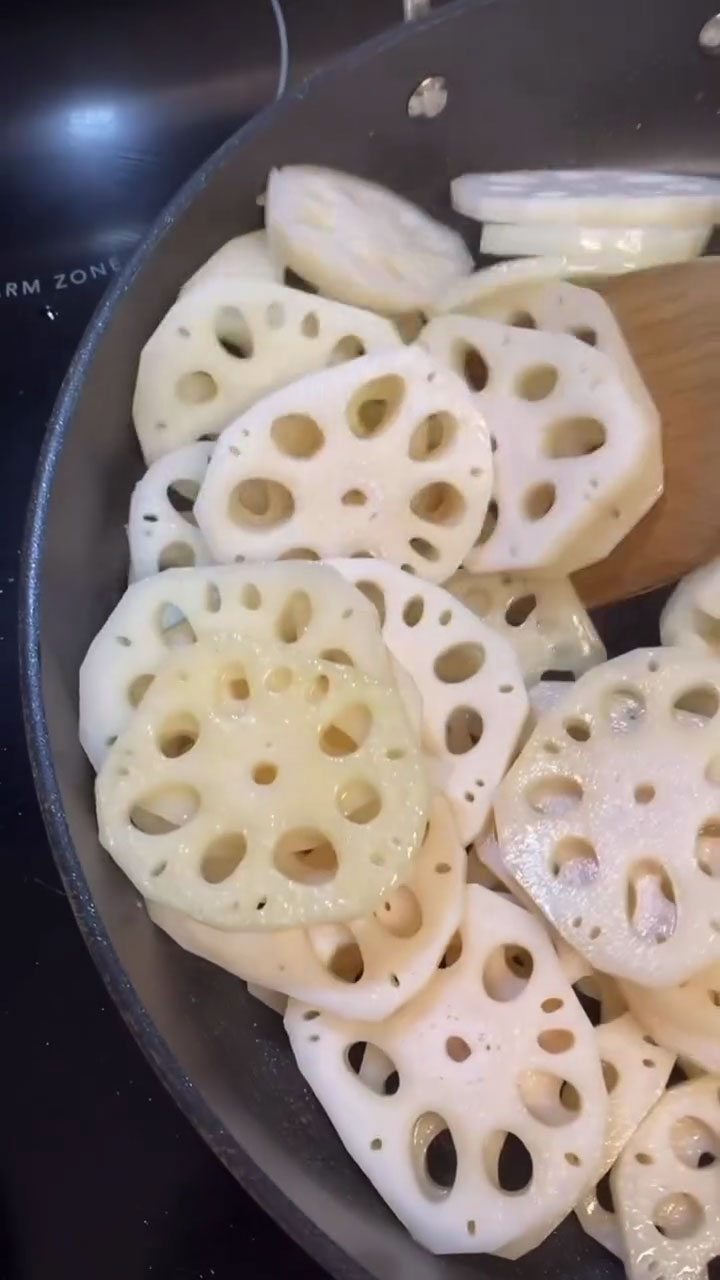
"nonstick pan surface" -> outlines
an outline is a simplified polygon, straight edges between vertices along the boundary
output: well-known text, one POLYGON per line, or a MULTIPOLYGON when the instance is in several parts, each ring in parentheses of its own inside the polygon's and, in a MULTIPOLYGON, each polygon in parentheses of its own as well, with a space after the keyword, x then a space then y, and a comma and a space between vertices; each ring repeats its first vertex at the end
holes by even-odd
MULTIPOLYGON (((332 165, 376 178, 449 220, 448 179, 469 169, 618 164, 715 174, 720 168, 720 62, 702 54, 697 37, 713 10, 702 0, 477 0, 450 6, 418 25, 392 31, 318 74, 233 137, 179 193, 97 312, 62 387, 41 457, 31 504, 24 560, 21 637, 26 724, 36 783, 52 847, 83 933, 101 973, 141 1046, 191 1120, 239 1180, 290 1233, 333 1274, 357 1280, 494 1280, 501 1277, 540 1280, 599 1280, 622 1275, 620 1266, 569 1221, 536 1252, 514 1265, 486 1257, 434 1258, 415 1246, 349 1159, 296 1071, 277 1018, 248 997, 242 984, 181 951, 151 926, 131 886, 97 844, 91 773, 77 739, 77 672, 87 646, 121 593, 128 569, 124 527, 131 488, 142 468, 130 421, 131 398, 139 350, 189 274, 225 240, 260 223, 257 202, 270 166, 295 161, 332 165), (408 116, 407 99, 427 76, 444 76, 448 92, 446 109, 432 119, 408 116)), ((611 651, 657 640, 657 598, 606 611, 600 623, 611 651)), ((477 229, 465 223, 471 245, 477 245, 477 229)))

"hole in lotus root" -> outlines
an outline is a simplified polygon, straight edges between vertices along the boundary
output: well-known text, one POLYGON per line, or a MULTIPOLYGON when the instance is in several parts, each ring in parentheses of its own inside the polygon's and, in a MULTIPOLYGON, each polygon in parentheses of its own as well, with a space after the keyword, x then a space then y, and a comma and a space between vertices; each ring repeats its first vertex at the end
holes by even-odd
POLYGON ((472 678, 481 670, 485 660, 485 651, 481 644, 466 642, 451 647, 439 654, 435 660, 433 669, 436 677, 441 681, 449 684, 460 683, 472 678))
POLYGON ((499 510, 497 501, 493 498, 489 504, 484 518, 482 527, 474 545, 479 546, 485 545, 489 541, 496 529, 499 517, 499 510))
POLYGON ((592 730, 591 724, 588 718, 584 717, 573 717, 564 721, 563 727, 566 734, 573 740, 577 742, 585 742, 589 740, 591 736, 592 730))
POLYGON ((656 794, 655 787, 651 784, 638 784, 634 790, 634 799, 637 804, 644 805, 652 802, 656 794))
POLYGON ((176 385, 176 396, 182 403, 191 405, 209 402, 218 395, 218 386, 214 378, 205 371, 193 371, 182 375, 176 385))
POLYGON ((357 488, 353 488, 344 492, 341 497, 341 505, 358 507, 363 506, 367 503, 367 496, 365 492, 357 488))
POLYGON ((133 679, 128 687, 126 694, 127 700, 131 707, 135 708, 139 706, 144 696, 154 679, 154 675, 146 673, 137 676, 133 679))
POLYGON ((538 600, 534 594, 528 594, 516 598, 511 601, 505 610, 505 620, 508 625, 515 628, 522 626, 536 609, 538 600))
POLYGON ((408 450, 410 459, 414 461, 435 460, 450 448, 454 442, 457 434, 457 419, 447 412, 436 412, 427 416, 415 427, 410 440, 408 450))
MULTIPOLYGON (((610 1061, 602 1060, 601 1065, 606 1090, 609 1095, 613 1093, 619 1081, 619 1074, 616 1065, 610 1061)), ((598 1017, 598 1024, 600 1020, 598 1017)))
POLYGON ((294 882, 307 885, 316 885, 328 883, 336 875, 338 867, 338 857, 335 849, 326 836, 316 828, 300 828, 284 833, 276 844, 273 857, 275 867, 284 876, 294 882))
POLYGON ((503 322, 511 326, 532 330, 537 329, 537 322, 531 313, 528 310, 522 309, 511 311, 503 322))
POLYGON ((376 610, 378 617, 380 626, 383 627, 386 619, 386 606, 384 593, 381 588, 377 583, 367 580, 356 582, 357 589, 372 603, 376 610))
POLYGON ((420 903, 415 893, 406 886, 401 886, 386 897, 374 915, 378 923, 395 937, 408 938, 415 936, 422 926, 423 918, 420 903))
POLYGON ((561 1127, 575 1120, 581 1108, 580 1094, 572 1083, 552 1073, 535 1069, 528 1069, 521 1072, 517 1082, 518 1092, 525 1108, 534 1119, 550 1127, 561 1127))
POLYGON ((355 824, 364 825, 374 820, 380 813, 382 806, 382 799, 376 788, 365 779, 357 779, 342 785, 337 794, 336 801, 339 811, 349 821, 355 824))
POLYGON ((277 619, 275 628, 278 639, 287 644, 296 643, 305 633, 312 619, 312 605, 309 595, 303 590, 295 590, 287 599, 277 619))
POLYGON ((293 413, 279 417, 272 422, 271 437, 276 446, 283 454, 298 459, 312 458, 323 447, 325 440, 324 435, 315 419, 305 414, 293 413))
POLYGON ((644 717, 646 710, 646 703, 643 695, 639 690, 629 686, 620 686, 606 693, 602 700, 602 709, 613 730, 623 732, 630 730, 644 717))
POLYGON ((247 609, 253 611, 259 609, 262 603, 261 593, 256 585, 252 583, 247 583, 243 585, 240 596, 242 605, 247 609))
POLYGON ((278 770, 276 765, 270 762, 264 761, 257 764, 253 767, 252 774, 253 781, 257 784, 263 786, 272 784, 276 779, 278 775, 278 770))
POLYGON ((583 798, 583 789, 577 778, 551 775, 540 779, 530 785, 526 792, 526 799, 531 808, 542 815, 552 817, 560 817, 570 812, 580 804, 583 798))
POLYGON ((355 335, 345 335, 335 343, 327 359, 327 366, 334 366, 362 356, 366 353, 366 348, 363 342, 355 335))
POLYGON ((671 1192, 657 1201, 652 1212, 652 1223, 661 1236, 674 1240, 689 1239, 698 1233, 703 1225, 705 1216, 703 1207, 694 1196, 683 1192, 671 1192))
POLYGON ((464 706, 457 706, 450 714, 447 719, 445 729, 445 745, 449 753, 453 755, 462 755, 472 750, 482 738, 483 730, 483 721, 481 715, 474 707, 464 706))
POLYGON ((282 328, 285 323, 286 316, 284 306, 280 303, 276 301, 269 304, 265 313, 265 318, 267 326, 272 330, 278 330, 282 328))
POLYGON ((398 1092, 400 1080, 395 1064, 385 1051, 372 1042, 357 1041, 347 1047, 344 1057, 347 1067, 368 1088, 380 1096, 392 1096, 398 1092))
POLYGON ((700 870, 706 875, 713 878, 720 878, 720 819, 709 819, 701 827, 696 838, 695 849, 695 859, 700 870))
POLYGON ((171 568, 193 567, 196 561, 195 551, 189 543, 182 541, 173 541, 162 548, 158 556, 158 571, 163 572, 171 568))
POLYGON ((169 785, 156 789, 140 798, 131 808, 129 818, 131 825, 146 835, 162 835, 178 830, 192 820, 198 811, 201 801, 200 793, 194 788, 186 785, 169 785))
POLYGON ((466 507, 465 499, 456 487, 446 482, 436 481, 425 486, 414 494, 409 505, 413 514, 427 523, 449 526, 456 525, 463 517, 466 507))
POLYGON ((427 540, 421 537, 412 537, 409 542, 410 548, 421 558, 430 562, 434 562, 438 560, 440 554, 438 549, 431 543, 427 540))
POLYGON ((588 456, 603 447, 607 439, 607 430, 600 421, 591 417, 572 417, 553 423, 546 431, 543 443, 543 451, 546 457, 553 459, 574 458, 588 456))
POLYGON ((319 657, 323 660, 336 665, 353 667, 354 663, 352 657, 344 650, 337 648, 329 648, 321 651, 319 657))
POLYGON ((674 934, 677 918, 676 898, 672 881, 666 869, 656 860, 648 858, 637 861, 629 868, 626 889, 626 912, 631 927, 637 936, 646 942, 663 943, 674 934))
POLYGON ((286 486, 277 481, 259 477, 254 477, 243 480, 233 488, 228 501, 228 515, 231 521, 245 529, 268 529, 286 522, 293 516, 295 506, 293 495, 286 486))
POLYGON ((465 1039, 457 1035, 452 1035, 446 1040, 445 1049, 448 1056, 451 1060, 457 1063, 461 1063, 467 1060, 472 1054, 472 1049, 465 1039))
POLYGON ((556 500, 556 487, 552 482, 544 481, 530 487, 525 493, 523 499, 523 506, 526 517, 534 522, 543 518, 552 510, 556 500))
POLYGON ((403 621, 409 627, 415 627, 422 619, 424 612, 424 599, 420 596, 413 596, 405 605, 403 611, 403 621))
POLYGON ((569 329, 569 334, 586 344, 593 347, 597 345, 598 337, 596 330, 589 326, 576 326, 569 329))
POLYGON ((307 701, 316 704, 322 701, 329 691, 330 683, 328 678, 325 674, 321 674, 314 677, 306 691, 306 697, 307 701))
POLYGON ((483 1148, 483 1160, 487 1178, 497 1190, 510 1194, 526 1192, 531 1185, 533 1174, 533 1162, 529 1150, 521 1139, 516 1134, 506 1131, 494 1131, 487 1136, 483 1148))
POLYGON ((521 398, 531 402, 540 401, 550 396, 557 385, 559 378, 559 371, 551 364, 540 364, 524 369, 518 376, 516 382, 516 394, 521 398))
POLYGON ((220 591, 216 583, 210 582, 206 585, 205 592, 205 607, 208 612, 212 613, 216 613, 220 611, 222 602, 220 591))
POLYGON ((699 1169, 713 1166, 720 1157, 720 1137, 705 1121, 693 1116, 684 1116, 674 1121, 669 1134, 671 1148, 678 1161, 690 1169, 699 1169))
POLYGON ((162 642, 169 648, 176 648, 195 643, 197 639, 196 633, 184 613, 176 606, 170 603, 165 603, 159 607, 157 614, 157 624, 162 642))
POLYGON ((490 373, 489 366, 478 348, 471 344, 458 340, 453 347, 451 355, 451 364, 453 368, 465 381, 469 389, 475 393, 484 390, 488 384, 490 373))
POLYGON ((320 734, 319 743, 321 751, 330 756, 337 757, 349 755, 357 751, 364 744, 372 725, 372 714, 366 705, 358 703, 347 707, 337 714, 331 722, 323 727, 320 734))
POLYGON ((682 723, 704 728, 709 721, 715 717, 720 707, 720 696, 717 689, 710 685, 698 685, 687 690, 674 701, 673 708, 675 719, 682 723))
POLYGON ((462 937, 459 931, 456 931, 451 938, 443 954, 439 963, 438 968, 442 970, 453 967, 461 957, 463 948, 462 937))
POLYGON ((597 854, 591 843, 583 838, 572 836, 568 836, 559 840, 554 846, 550 863, 551 874, 556 878, 561 877, 563 885, 580 887, 592 883, 598 875, 599 865, 597 854))
POLYGON ((292 682, 293 674, 290 668, 284 667, 274 668, 267 674, 264 681, 265 687, 270 693, 278 693, 283 692, 289 688, 292 682))
POLYGON ((519 944, 499 944, 490 953, 485 962, 482 975, 483 986, 488 996, 495 1001, 504 1003, 517 999, 525 990, 534 970, 534 962, 531 953, 524 947, 519 944))
POLYGON ((205 850, 201 863, 201 875, 206 882, 214 884, 223 883, 234 873, 244 859, 247 848, 246 836, 242 833, 236 832, 225 834, 213 840, 205 850))
POLYGON ((566 1029, 550 1029, 541 1032, 537 1038, 538 1045, 545 1053, 556 1055, 569 1051, 575 1045, 575 1038, 574 1033, 566 1029))
POLYGON ((397 415, 405 394, 405 381, 397 374, 387 374, 371 380, 358 389, 352 397, 347 407, 347 418, 350 429, 355 436, 361 439, 371 439, 387 428, 397 415))
POLYGON ((245 668, 241 663, 232 663, 225 667, 220 677, 220 701, 227 703, 243 703, 251 697, 251 691, 245 668))
POLYGON ((452 1135, 444 1118, 435 1112, 425 1112, 417 1119, 412 1131, 411 1146, 414 1170, 421 1189, 430 1199, 436 1200, 444 1198, 454 1186, 457 1174, 457 1155, 452 1135))
POLYGON ((243 313, 236 306, 224 306, 219 309, 215 319, 215 335, 221 347, 231 356, 237 359, 248 359, 252 357, 254 348, 252 331, 243 313))
POLYGON ((177 758, 185 754, 193 748, 199 738, 200 726, 196 717, 190 713, 180 713, 172 716, 163 724, 156 736, 158 747, 162 755, 168 758, 177 758))
POLYGON ((615 1209, 610 1180, 611 1169, 600 1179, 596 1187, 596 1195, 598 1203, 605 1212, 611 1214, 615 1214, 615 1209))
POLYGON ((316 312, 312 311, 306 313, 303 317, 301 323, 301 332, 302 336, 312 339, 319 337, 320 327, 319 319, 316 312))

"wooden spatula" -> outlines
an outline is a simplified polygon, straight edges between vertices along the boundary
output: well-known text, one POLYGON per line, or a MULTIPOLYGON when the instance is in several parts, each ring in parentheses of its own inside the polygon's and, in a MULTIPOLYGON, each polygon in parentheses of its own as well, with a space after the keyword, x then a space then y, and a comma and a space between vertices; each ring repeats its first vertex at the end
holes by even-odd
POLYGON ((658 503, 607 559, 576 574, 574 581, 584 601, 591 606, 629 597, 670 582, 720 553, 720 257, 712 257, 610 278, 592 285, 607 298, 662 417, 665 476, 665 491, 658 503))

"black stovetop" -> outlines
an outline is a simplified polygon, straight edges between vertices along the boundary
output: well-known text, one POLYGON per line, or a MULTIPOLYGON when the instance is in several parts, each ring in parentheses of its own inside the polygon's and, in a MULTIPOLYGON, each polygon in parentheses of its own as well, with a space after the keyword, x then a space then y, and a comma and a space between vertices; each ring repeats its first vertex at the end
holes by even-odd
MULTIPOLYGON (((36 806, 23 738, 17 690, 16 599, 20 542, 31 479, 48 415, 70 356, 103 289, 166 199, 206 154, 275 95, 279 73, 279 34, 270 0, 95 0, 95 4, 28 0, 3 19, 0 228, 0 448, 5 479, 0 500, 0 649, 3 709, 0 718, 0 884, 3 890, 0 941, 0 1280, 226 1280, 270 1274, 319 1280, 321 1273, 246 1196, 188 1125, 148 1066, 108 997, 78 932, 55 871, 36 806)), ((402 0, 282 0, 289 41, 291 82, 339 51, 399 20, 402 0)))

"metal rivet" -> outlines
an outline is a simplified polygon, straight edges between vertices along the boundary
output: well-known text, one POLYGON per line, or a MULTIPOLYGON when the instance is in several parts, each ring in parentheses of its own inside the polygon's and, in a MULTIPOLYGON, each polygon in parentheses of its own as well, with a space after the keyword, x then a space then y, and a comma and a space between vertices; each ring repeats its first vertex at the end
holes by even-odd
POLYGON ((433 118, 439 115, 445 108, 448 97, 448 91, 445 78, 441 76, 430 76, 421 81, 408 100, 407 110, 410 117, 422 116, 426 118, 433 118))
POLYGON ((707 21, 701 29, 698 38, 698 43, 701 50, 708 54, 716 56, 720 54, 720 13, 717 13, 707 21))

